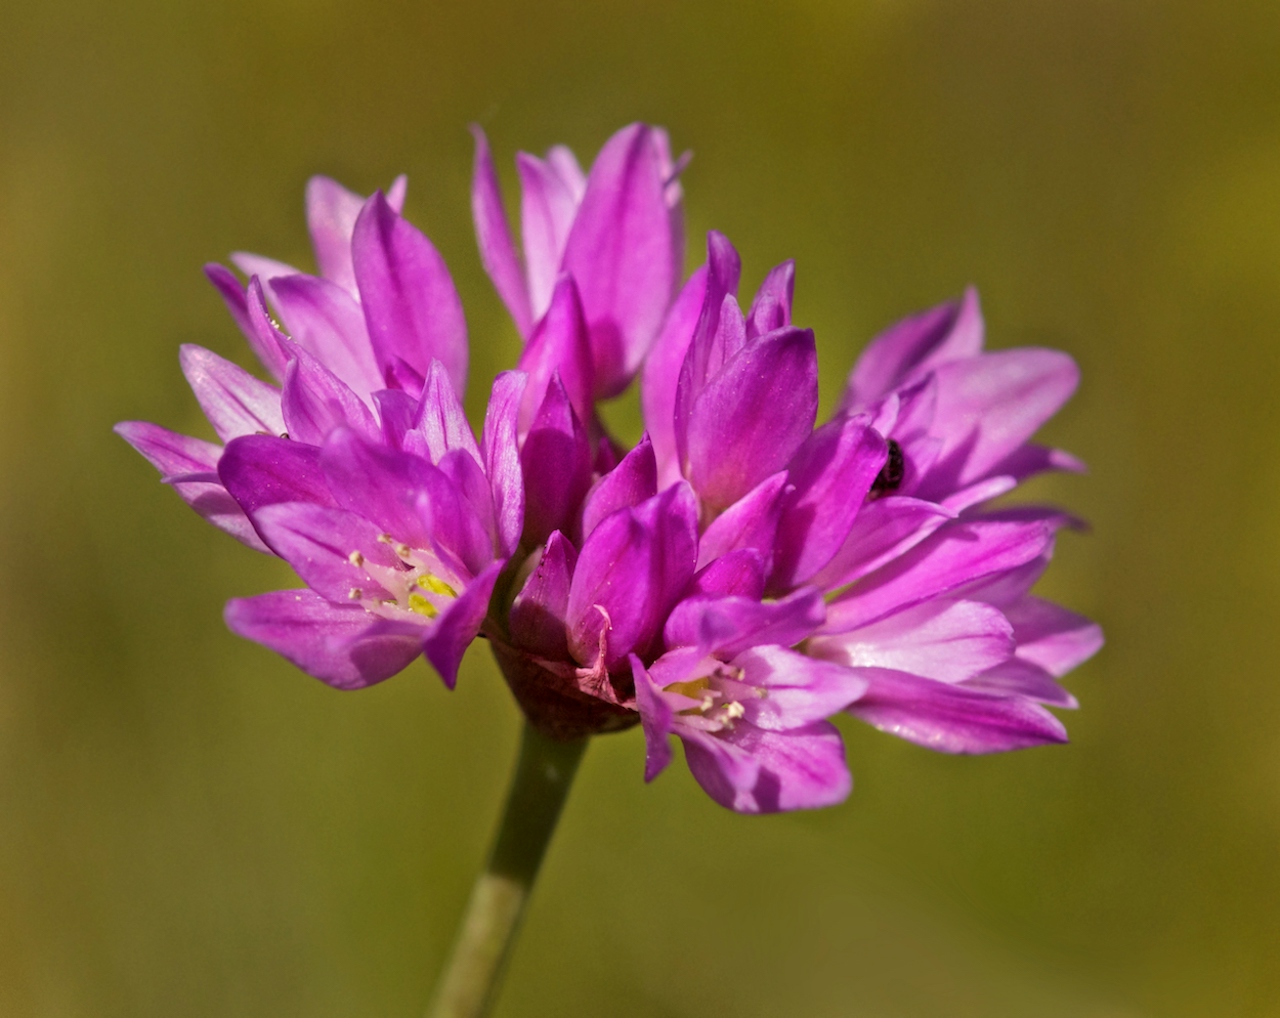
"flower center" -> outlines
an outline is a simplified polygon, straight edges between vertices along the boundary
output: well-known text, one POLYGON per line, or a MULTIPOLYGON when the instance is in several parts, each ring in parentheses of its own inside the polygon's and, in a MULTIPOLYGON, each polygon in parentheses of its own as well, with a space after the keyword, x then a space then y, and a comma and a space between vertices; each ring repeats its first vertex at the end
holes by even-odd
POLYGON ((458 597, 457 586, 463 585, 461 579, 433 553, 398 542, 389 533, 378 536, 379 543, 389 546, 395 557, 394 564, 380 564, 371 561, 358 550, 350 553, 348 561, 363 572, 372 582, 367 587, 353 586, 348 593, 349 600, 360 602, 367 610, 389 618, 402 618, 407 614, 433 620, 458 597))
POLYGON ((742 670, 718 663, 711 673, 703 677, 669 684, 664 689, 700 702, 695 706, 679 711, 686 724, 710 732, 733 729, 736 721, 745 715, 746 709, 742 701, 747 698, 767 698, 767 690, 741 681, 743 674, 742 670))

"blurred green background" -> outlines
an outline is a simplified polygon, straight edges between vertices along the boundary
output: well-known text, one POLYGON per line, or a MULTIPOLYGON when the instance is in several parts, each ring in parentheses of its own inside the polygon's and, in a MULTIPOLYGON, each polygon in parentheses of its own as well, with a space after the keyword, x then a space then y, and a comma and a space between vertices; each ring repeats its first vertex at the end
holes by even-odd
MULTIPOLYGON (((512 152, 567 141, 588 159, 613 129, 634 118, 665 124, 696 156, 685 177, 692 263, 706 228, 724 229, 743 250, 750 288, 776 260, 799 259, 798 320, 817 328, 827 406, 857 350, 890 320, 979 284, 994 346, 1051 343, 1079 358, 1085 383, 1045 436, 1087 459, 1092 474, 1040 482, 1034 494, 1062 501, 1094 522, 1092 536, 1065 535, 1045 592, 1103 621, 1110 645, 1069 680, 1084 709, 1068 718, 1073 745, 978 760, 938 757, 852 723, 846 729, 856 792, 842 808, 753 821, 720 811, 678 766, 646 788, 638 731, 593 744, 544 873, 499 1011, 502 1016, 1280 1016, 1280 618, 1280 413, 1280 7, 1270 2, 815 0, 752 2, 470 3, 135 0, 127 4, 8 0, 0 11, 0 923, 0 1014, 7 1016, 413 1016, 422 1008, 487 840, 515 748, 519 718, 482 646, 469 655, 457 693, 448 694, 422 664, 367 693, 338 695, 222 627, 225 599, 291 583, 286 570, 204 526, 108 428, 126 417, 208 434, 177 367, 177 344, 193 340, 248 364, 248 354, 199 267, 242 248, 309 264, 300 197, 308 174, 329 172, 364 192, 409 172, 408 212, 446 254, 467 306, 474 350, 469 408, 479 409, 486 377, 516 358, 516 337, 478 264, 469 224, 470 120, 486 126, 510 186, 512 152)), ((634 433, 634 401, 613 416, 634 433)))

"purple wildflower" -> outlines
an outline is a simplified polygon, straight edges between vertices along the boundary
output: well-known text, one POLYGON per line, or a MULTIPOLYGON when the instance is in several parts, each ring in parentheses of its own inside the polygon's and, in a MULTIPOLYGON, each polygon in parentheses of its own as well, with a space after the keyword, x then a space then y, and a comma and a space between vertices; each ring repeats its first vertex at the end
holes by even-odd
MULTIPOLYGON (((563 145, 552 148, 543 159, 521 152, 516 159, 522 191, 521 224, 523 268, 509 229, 487 140, 478 126, 474 130, 476 149, 472 204, 481 256, 485 267, 523 338, 534 341, 546 316, 556 313, 556 298, 565 289, 564 276, 572 280, 588 337, 591 362, 586 387, 599 399, 623 392, 661 327, 680 277, 684 248, 679 165, 672 160, 666 131, 635 123, 616 133, 603 147, 589 173, 584 175, 573 153, 563 145)), ((540 356, 533 342, 525 359, 540 356)))
POLYGON ((319 277, 253 255, 234 256, 249 285, 217 265, 206 270, 279 389, 200 348, 184 348, 183 368, 223 447, 136 422, 117 428, 209 522, 293 565, 307 588, 230 602, 227 623, 337 688, 357 688, 389 677, 422 652, 451 686, 467 644, 484 635, 525 715, 541 731, 562 740, 644 724, 647 780, 670 762, 669 734, 681 739, 692 774, 717 802, 745 813, 816 807, 842 800, 852 785, 832 716, 845 710, 881 729, 941 751, 977 754, 1065 740, 1065 730, 1045 706, 1076 706, 1057 680, 1101 645, 1097 626, 1030 593, 1068 516, 1045 508, 991 509, 989 502, 1039 470, 1081 468, 1070 455, 1031 444, 1031 435, 1072 393, 1078 376, 1069 357, 1047 349, 985 353, 976 295, 901 322, 872 343, 854 368, 838 412, 819 424, 814 333, 792 324, 793 264, 773 269, 744 313, 736 298, 741 262, 727 238, 710 234, 707 263, 677 289, 682 234, 678 174, 663 131, 636 124, 612 137, 586 176, 567 149, 521 157, 523 265, 508 230, 486 141, 478 130, 473 206, 483 262, 527 343, 518 370, 497 377, 479 442, 459 404, 467 363, 465 320, 446 268, 430 242, 400 216, 404 181, 365 200, 320 177, 309 184, 307 206, 319 277), (622 390, 638 372, 647 432, 634 449, 621 448, 600 423, 594 403, 622 390))
POLYGON ((497 576, 518 542, 523 499, 514 431, 524 377, 510 372, 497 378, 481 443, 475 440, 456 393, 465 381, 467 349, 461 306, 443 261, 427 239, 399 215, 404 180, 364 200, 323 177, 308 186, 307 211, 320 277, 255 255, 236 255, 235 262, 252 277, 245 288, 221 265, 206 269, 254 350, 281 387, 271 386, 205 349, 184 347, 181 364, 197 398, 225 448, 136 421, 117 425, 117 431, 155 465, 198 513, 252 547, 285 558, 308 586, 228 603, 226 618, 231 629, 276 650, 306 671, 339 688, 364 687, 398 672, 423 651, 450 686, 463 653, 481 627, 497 576), (267 296, 290 333, 281 332, 267 310, 267 296))

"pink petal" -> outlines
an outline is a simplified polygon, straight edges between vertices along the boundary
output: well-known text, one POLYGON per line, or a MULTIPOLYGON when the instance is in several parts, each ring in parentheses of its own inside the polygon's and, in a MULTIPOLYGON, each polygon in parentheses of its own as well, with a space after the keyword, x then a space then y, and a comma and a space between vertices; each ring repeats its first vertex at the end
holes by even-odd
POLYGON ((472 188, 472 212, 482 264, 511 315, 521 336, 528 338, 533 325, 527 285, 506 218, 500 188, 486 136, 478 124, 471 127, 476 146, 472 188))
POLYGON ((565 275, 558 280, 549 308, 539 321, 517 366, 529 376, 520 417, 520 435, 526 435, 543 400, 552 377, 558 374, 579 421, 588 422, 594 417, 592 353, 589 336, 577 290, 572 277, 565 275))
POLYGON ((1066 731, 1060 722, 1044 708, 1020 696, 1003 696, 881 669, 867 669, 862 672, 872 683, 867 693, 848 708, 848 712, 879 729, 935 751, 958 754, 986 754, 1067 741, 1066 731))
POLYGON ((892 390, 914 382, 942 364, 977 356, 982 349, 984 329, 976 291, 969 287, 961 301, 949 303, 904 319, 876 337, 859 358, 850 376, 842 409, 859 410, 886 396, 892 390))
POLYGON ((707 268, 703 265, 688 279, 671 308, 658 338, 645 360, 641 380, 641 398, 645 425, 653 443, 658 465, 660 487, 666 487, 680 479, 681 473, 675 434, 675 403, 681 368, 700 315, 706 291, 707 268))
POLYGON ((455 688, 458 669, 467 648, 475 639, 486 616, 494 585, 506 562, 497 561, 476 576, 459 596, 442 614, 423 640, 423 649, 427 658, 448 688, 455 688))
POLYGON ((945 682, 961 682, 998 665, 1011 657, 1015 648, 1012 625, 999 610, 982 602, 934 600, 908 608, 870 625, 836 636, 818 637, 809 643, 809 654, 855 667, 871 666, 891 669, 945 682))
POLYGON ((677 250, 665 197, 661 155, 650 128, 637 124, 623 129, 606 143, 593 166, 565 249, 562 267, 577 280, 592 340, 596 396, 605 398, 623 391, 660 329, 678 282, 683 252, 677 250))
POLYGON ((521 235, 525 255, 530 303, 533 319, 538 320, 547 310, 577 209, 579 197, 552 165, 526 153, 519 153, 516 158, 522 192, 521 215, 521 235))
POLYGON ((1005 608, 1005 614, 1013 625, 1018 647, 1018 657, 1036 664, 1054 676, 1062 676, 1093 656, 1105 643, 1101 627, 1087 618, 1040 598, 1028 596, 1005 608))
POLYGON ((465 392, 468 353, 466 326, 461 303, 445 263, 428 238, 395 212, 380 192, 369 199, 356 222, 352 239, 353 266, 371 341, 380 366, 385 370, 399 358, 425 378, 433 357, 444 365, 457 392, 465 392))
POLYGON ((768 732, 747 724, 712 736, 680 725, 676 730, 684 743, 687 763, 696 780, 718 804, 742 813, 765 813, 830 806, 843 801, 852 789, 852 780, 844 760, 843 746, 838 730, 825 721, 786 732, 768 732))
POLYGON ((515 598, 508 617, 508 626, 514 645, 535 654, 552 659, 564 659, 567 654, 566 622, 570 584, 578 554, 572 545, 558 530, 550 536, 535 568, 515 598))
POLYGON ((293 340, 313 355, 364 400, 368 400, 372 392, 383 389, 385 384, 373 354, 363 312, 351 293, 335 283, 314 276, 296 275, 276 278, 269 285, 276 307, 293 340))
POLYGON ((264 432, 279 436, 285 429, 280 407, 281 391, 259 380, 240 367, 199 346, 185 344, 180 349, 180 361, 183 371, 206 417, 223 442, 242 435, 264 432))
POLYGON ((957 520, 943 527, 915 548, 855 584, 828 606, 826 632, 847 632, 871 623, 894 612, 955 590, 966 584, 1023 565, 1039 557, 1053 541, 1050 529, 1042 523, 986 522, 957 520))
POLYGON ((381 681, 404 669, 421 651, 421 627, 389 621, 370 614, 360 607, 335 606, 308 589, 274 592, 228 602, 224 615, 227 626, 234 632, 276 651, 302 670, 338 689, 360 689, 381 681))
POLYGON ((483 427, 481 443, 483 465, 491 486, 500 554, 506 556, 512 554, 517 546, 523 526, 525 500, 517 437, 517 421, 527 377, 517 370, 499 373, 494 381, 483 427))

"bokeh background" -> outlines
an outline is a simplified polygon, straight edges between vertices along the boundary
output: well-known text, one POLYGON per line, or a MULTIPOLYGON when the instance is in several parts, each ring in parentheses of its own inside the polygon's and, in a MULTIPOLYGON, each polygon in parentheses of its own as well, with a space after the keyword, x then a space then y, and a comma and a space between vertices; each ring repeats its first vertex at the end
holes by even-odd
MULTIPOLYGON (((222 602, 290 582, 285 570, 204 526, 108 428, 124 417, 207 433, 176 364, 186 340, 250 361, 199 266, 242 248, 309 265, 300 194, 307 175, 325 171, 366 192, 409 172, 408 212, 446 254, 467 306, 474 350, 469 408, 479 410, 484 378, 516 358, 516 337, 481 271, 469 231, 470 120, 485 125, 512 186, 512 152, 567 141, 588 159, 613 129, 634 118, 661 123, 696 156, 685 176, 692 266, 706 228, 724 229, 743 250, 748 288, 782 257, 799 259, 798 320, 817 328, 827 406, 865 340, 898 316, 980 285, 993 347, 1040 342, 1068 349, 1084 368, 1082 391, 1044 434, 1090 462, 1090 476, 1048 479, 1034 489, 1090 518, 1092 535, 1065 535, 1043 590, 1106 625, 1109 646, 1069 681, 1084 708, 1068 718, 1073 745, 976 760, 939 757, 852 723, 845 728, 857 789, 844 806, 816 814, 745 820, 713 806, 679 765, 646 788, 639 732, 599 739, 589 752, 528 918, 499 1015, 1207 1018, 1280 1015, 1280 514, 1280 6, 1267 2, 854 0, 395 2, 5 0, 0 10, 0 1008, 4 1016, 415 1016, 423 1005, 484 850, 515 749, 519 718, 482 646, 471 654, 452 695, 422 666, 363 694, 336 694, 223 629, 222 602)), ((622 401, 611 419, 634 436, 635 402, 622 401)))

